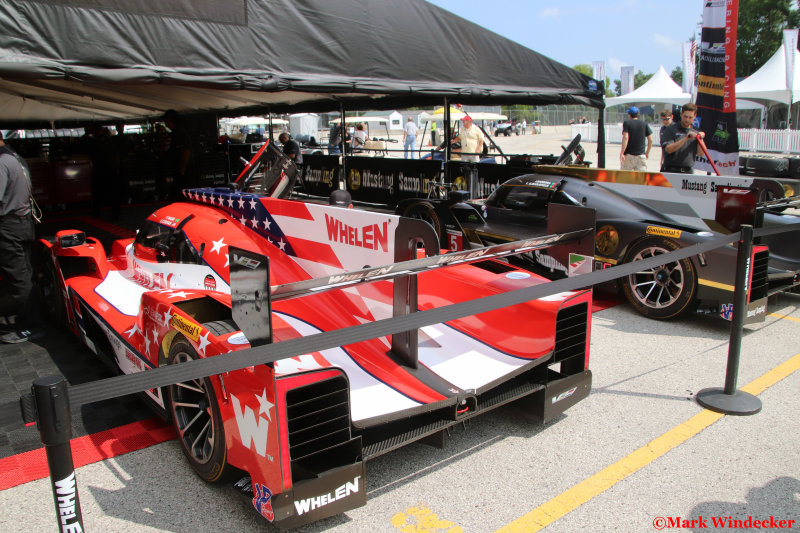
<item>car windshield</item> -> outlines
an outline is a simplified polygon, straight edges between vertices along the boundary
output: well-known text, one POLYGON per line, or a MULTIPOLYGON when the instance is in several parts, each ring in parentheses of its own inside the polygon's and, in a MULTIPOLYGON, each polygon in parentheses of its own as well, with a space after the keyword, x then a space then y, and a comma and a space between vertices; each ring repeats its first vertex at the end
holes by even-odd
POLYGON ((489 199, 489 203, 496 207, 502 207, 510 209, 524 209, 528 210, 545 208, 549 202, 553 191, 534 186, 516 184, 518 185, 508 185, 500 187, 489 199))

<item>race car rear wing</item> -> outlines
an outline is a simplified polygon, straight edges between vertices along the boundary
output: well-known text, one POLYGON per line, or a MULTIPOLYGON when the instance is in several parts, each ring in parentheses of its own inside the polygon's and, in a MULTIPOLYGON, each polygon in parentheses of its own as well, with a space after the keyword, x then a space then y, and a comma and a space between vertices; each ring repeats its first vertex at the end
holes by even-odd
MULTIPOLYGON (((434 269, 520 254, 593 235, 594 227, 487 247, 439 255, 436 236, 431 226, 420 220, 404 219, 407 230, 396 234, 395 257, 414 257, 421 245, 429 256, 385 265, 274 286, 269 285, 269 260, 266 256, 250 251, 229 247, 232 313, 235 321, 253 346, 272 342, 271 315, 271 301, 298 297, 375 281, 395 279, 393 301, 393 318, 417 311, 417 285, 416 274, 434 269)), ((418 335, 416 329, 393 335, 391 352, 397 360, 412 368, 417 368, 418 352, 418 335)))

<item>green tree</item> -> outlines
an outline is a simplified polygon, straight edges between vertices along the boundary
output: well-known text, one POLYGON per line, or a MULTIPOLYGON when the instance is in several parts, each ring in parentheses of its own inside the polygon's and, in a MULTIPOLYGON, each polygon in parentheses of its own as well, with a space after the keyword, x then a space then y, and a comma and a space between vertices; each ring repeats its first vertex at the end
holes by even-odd
POLYGON ((645 74, 640 70, 634 74, 634 90, 639 88, 652 78, 653 74, 645 74))
POLYGON ((800 24, 800 12, 792 6, 792 0, 740 0, 737 32, 736 67, 736 77, 750 76, 763 65, 782 44, 782 30, 788 28, 798 28, 800 24))
POLYGON ((581 73, 590 77, 593 77, 593 69, 591 65, 587 64, 578 64, 573 67, 573 69, 581 73))
POLYGON ((671 79, 676 83, 681 86, 682 86, 683 80, 683 73, 682 68, 679 66, 674 68, 670 74, 671 79))

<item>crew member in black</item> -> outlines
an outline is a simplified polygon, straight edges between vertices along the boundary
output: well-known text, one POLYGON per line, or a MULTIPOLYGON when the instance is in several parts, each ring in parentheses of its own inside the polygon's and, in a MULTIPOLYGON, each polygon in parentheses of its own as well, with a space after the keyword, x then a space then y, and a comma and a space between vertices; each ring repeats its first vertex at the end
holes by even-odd
POLYGON ((664 161, 661 172, 692 173, 696 155, 701 155, 702 151, 697 140, 704 138, 704 133, 692 129, 692 124, 696 115, 697 109, 696 105, 689 103, 682 107, 680 122, 674 122, 661 132, 661 142, 664 155, 664 161))
POLYGON ((632 106, 627 112, 630 117, 623 122, 622 144, 620 154, 621 170, 646 171, 647 169, 646 162, 653 144, 652 137, 652 131, 649 125, 639 119, 639 111, 636 106, 632 106))
POLYGON ((33 271, 31 263, 31 247, 34 240, 34 226, 32 213, 30 173, 26 162, 7 146, 0 135, 0 273, 3 297, 0 315, 8 317, 16 315, 16 321, 11 330, 0 335, 0 343, 20 343, 40 336, 37 300, 33 288, 33 271))
POLYGON ((295 164, 298 168, 302 166, 303 162, 303 156, 299 144, 291 138, 288 133, 282 132, 279 136, 278 140, 282 145, 282 150, 295 164))

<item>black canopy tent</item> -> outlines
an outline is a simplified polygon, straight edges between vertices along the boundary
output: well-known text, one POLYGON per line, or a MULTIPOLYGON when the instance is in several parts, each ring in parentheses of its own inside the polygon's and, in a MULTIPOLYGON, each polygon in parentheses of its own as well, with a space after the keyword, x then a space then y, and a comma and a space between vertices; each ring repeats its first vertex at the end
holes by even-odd
POLYGON ((132 121, 160 117, 169 107, 184 113, 216 112, 219 116, 347 109, 382 109, 441 104, 443 99, 462 104, 583 104, 603 108, 603 90, 598 81, 424 1, 387 2, 379 0, 161 0, 5 0, 0 3, 0 128, 64 127, 86 121, 132 121))

